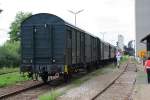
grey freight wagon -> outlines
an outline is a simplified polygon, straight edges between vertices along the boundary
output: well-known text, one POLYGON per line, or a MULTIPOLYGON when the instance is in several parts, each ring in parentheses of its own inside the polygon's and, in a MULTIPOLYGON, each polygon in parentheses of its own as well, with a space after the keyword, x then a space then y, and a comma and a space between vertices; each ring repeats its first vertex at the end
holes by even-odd
POLYGON ((39 13, 41 14, 37 14, 33 15, 22 22, 21 27, 21 59, 22 57, 21 64, 21 71, 24 72, 29 72, 32 76, 33 74, 38 75, 40 75, 44 81, 45 83, 48 79, 49 74, 50 75, 54 75, 59 74, 59 75, 64 77, 66 81, 69 77, 71 73, 80 68, 88 69, 93 65, 99 64, 102 59, 107 60, 105 59, 109 59, 108 56, 109 50, 103 50, 106 48, 108 49, 109 44, 103 43, 103 45, 100 39, 70 24, 69 24, 62 19, 54 15, 45 13, 39 13), (103 55, 103 57, 100 56, 103 55))

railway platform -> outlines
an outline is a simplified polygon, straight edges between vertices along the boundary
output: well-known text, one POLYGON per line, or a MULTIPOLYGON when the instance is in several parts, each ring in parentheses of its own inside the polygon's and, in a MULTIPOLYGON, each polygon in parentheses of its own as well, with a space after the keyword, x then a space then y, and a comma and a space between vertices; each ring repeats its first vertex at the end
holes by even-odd
POLYGON ((150 100, 150 95, 149 94, 150 88, 150 84, 148 84, 147 80, 147 76, 143 65, 139 64, 137 66, 138 70, 137 75, 135 87, 132 94, 132 99, 135 100, 150 100))

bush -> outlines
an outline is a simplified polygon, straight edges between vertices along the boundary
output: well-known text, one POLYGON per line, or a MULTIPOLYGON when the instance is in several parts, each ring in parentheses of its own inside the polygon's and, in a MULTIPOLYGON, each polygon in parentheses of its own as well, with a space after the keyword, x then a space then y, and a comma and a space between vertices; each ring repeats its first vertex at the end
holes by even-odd
POLYGON ((0 47, 0 67, 4 67, 5 66, 6 67, 19 66, 20 58, 20 42, 17 41, 16 43, 16 41, 12 42, 7 41, 4 45, 0 47))

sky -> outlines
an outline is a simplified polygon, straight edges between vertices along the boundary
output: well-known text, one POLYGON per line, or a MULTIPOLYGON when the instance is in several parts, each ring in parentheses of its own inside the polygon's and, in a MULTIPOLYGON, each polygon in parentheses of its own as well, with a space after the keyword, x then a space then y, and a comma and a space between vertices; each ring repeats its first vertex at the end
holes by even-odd
POLYGON ((9 31, 10 24, 14 21, 16 13, 20 11, 27 12, 31 12, 32 14, 43 13, 49 13, 54 14, 60 17, 66 21, 74 25, 74 15, 67 10, 71 10, 75 12, 84 9, 84 11, 78 14, 77 17, 77 27, 79 27, 88 32, 102 39, 103 39, 103 37, 102 33, 106 33, 104 35, 104 40, 115 45, 117 41, 118 38, 118 34, 122 34, 124 37, 124 43, 126 44, 131 40, 135 39, 135 11, 134 13, 135 5, 135 1, 133 0, 0 0, 0 9, 3 9, 3 11, 0 15, 0 45, 2 45, 5 41, 9 39, 9 35, 7 34, 9 31))

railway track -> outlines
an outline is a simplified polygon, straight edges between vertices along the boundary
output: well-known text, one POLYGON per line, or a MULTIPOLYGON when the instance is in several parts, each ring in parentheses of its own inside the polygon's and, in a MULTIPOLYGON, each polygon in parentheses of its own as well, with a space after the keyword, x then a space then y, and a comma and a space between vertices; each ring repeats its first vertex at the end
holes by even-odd
POLYGON ((131 100, 130 95, 131 97, 132 91, 133 91, 136 80, 136 73, 137 69, 135 64, 130 62, 129 62, 122 73, 121 72, 119 76, 118 74, 118 77, 102 91, 92 98, 92 100, 110 100, 111 97, 111 100, 131 100))
POLYGON ((63 86, 65 84, 62 84, 62 81, 57 80, 55 81, 50 82, 47 84, 45 84, 41 82, 39 82, 31 86, 26 87, 22 88, 24 87, 14 89, 15 90, 2 95, 0 95, 0 100, 32 100, 37 99, 39 95, 52 90, 57 87, 58 88, 63 86))
POLYGON ((13 87, 15 88, 7 88, 11 90, 10 91, 6 89, 7 90, 3 92, 5 93, 0 93, 0 100, 5 100, 5 99, 10 97, 14 95, 16 95, 25 91, 37 88, 38 87, 45 85, 44 84, 40 82, 35 82, 34 86, 32 82, 32 85, 30 82, 30 85, 25 86, 25 84, 18 86, 20 85, 13 87), (23 87, 23 85, 24 85, 24 86, 23 87))
MULTIPOLYGON (((38 96, 44 93, 49 92, 56 89, 60 89, 70 84, 71 80, 70 82, 66 84, 67 83, 64 83, 62 79, 56 79, 52 81, 47 84, 42 83, 44 82, 37 82, 36 80, 34 84, 34 80, 33 83, 29 83, 32 85, 28 86, 24 86, 22 85, 19 87, 17 87, 9 90, 13 90, 12 91, 4 92, 2 95, 1 92, 4 90, 0 90, 0 96, 0 100, 37 100, 38 96)), ((73 75, 74 79, 81 77, 80 76, 82 77, 84 74, 85 76, 85 73, 80 73, 79 76, 74 76, 73 75)))

